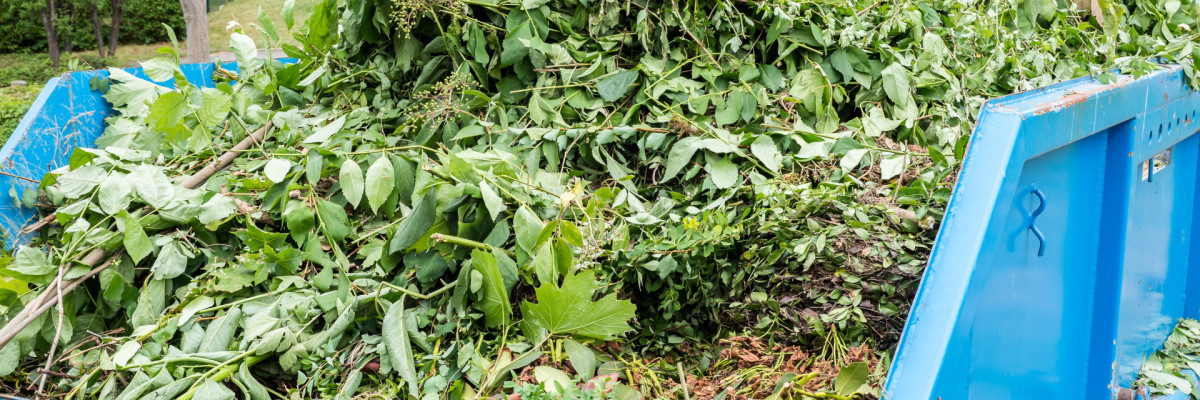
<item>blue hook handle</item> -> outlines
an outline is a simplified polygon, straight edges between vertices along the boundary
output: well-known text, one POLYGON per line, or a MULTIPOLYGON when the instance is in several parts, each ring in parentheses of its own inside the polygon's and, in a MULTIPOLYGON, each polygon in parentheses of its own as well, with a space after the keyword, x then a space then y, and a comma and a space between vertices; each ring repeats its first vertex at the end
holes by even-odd
MULTIPOLYGON (((1044 256, 1045 252, 1046 242, 1045 237, 1035 225, 1035 220, 1045 209, 1047 201, 1043 193, 1035 186, 1031 185, 1025 192, 1029 192, 1039 199, 1039 205, 1035 210, 1024 214, 1021 228, 1012 235, 1009 242, 1009 251, 1012 251, 1016 240, 1021 232, 1027 229, 1032 232, 1039 242, 1038 251, 1038 257, 1044 256)), ((1018 203, 1018 206, 1023 213, 1025 208, 1018 203)))

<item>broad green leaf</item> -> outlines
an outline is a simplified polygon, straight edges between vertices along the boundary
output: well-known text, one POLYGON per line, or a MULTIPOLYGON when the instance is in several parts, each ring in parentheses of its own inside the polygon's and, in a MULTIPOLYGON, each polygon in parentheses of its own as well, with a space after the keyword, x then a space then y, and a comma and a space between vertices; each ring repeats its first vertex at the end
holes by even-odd
POLYGON ((108 173, 102 168, 95 166, 84 166, 61 175, 57 179, 58 185, 64 196, 73 199, 82 197, 90 193, 108 177, 108 173))
POLYGON ((836 393, 842 396, 849 396, 857 392, 860 387, 866 382, 869 374, 869 368, 865 362, 856 362, 846 365, 840 369, 834 382, 834 388, 836 393))
POLYGON ((558 283, 559 272, 556 261, 555 253, 553 247, 549 242, 539 247, 530 264, 539 282, 551 282, 558 283))
POLYGON ((13 263, 9 265, 8 269, 13 272, 28 276, 41 276, 56 273, 57 267, 51 263, 49 258, 41 249, 22 245, 18 249, 15 255, 13 263))
POLYGON ((739 120, 743 103, 743 92, 739 90, 733 90, 727 97, 724 103, 724 107, 718 110, 715 115, 715 123, 720 126, 731 124, 739 120))
POLYGON ((173 79, 175 72, 179 70, 179 65, 172 57, 161 56, 140 62, 140 64, 147 76, 154 81, 163 82, 173 79))
POLYGON ((146 118, 145 122, 160 132, 165 132, 179 124, 185 116, 189 115, 192 111, 185 97, 178 92, 173 91, 162 94, 158 97, 149 108, 149 114, 146 118))
POLYGON ((560 227, 563 240, 573 245, 583 247, 583 241, 582 234, 578 227, 572 222, 563 220, 561 223, 560 227))
POLYGON ((211 378, 206 378, 202 384, 197 388, 193 397, 191 398, 194 400, 231 400, 236 398, 235 393, 222 384, 215 381, 211 378))
POLYGON ((388 157, 380 157, 371 165, 366 174, 365 181, 365 194, 371 211, 374 212, 385 202, 395 187, 395 173, 392 165, 388 157))
POLYGON ((626 322, 634 317, 635 308, 631 302, 617 299, 615 294, 610 294, 592 302, 593 293, 597 288, 594 271, 582 271, 577 274, 565 276, 561 286, 552 283, 543 283, 535 289, 536 304, 525 301, 521 306, 522 316, 553 334, 569 334, 580 337, 608 340, 633 329, 626 322))
POLYGON ((358 163, 350 159, 348 159, 342 163, 339 174, 339 182, 341 185, 343 195, 352 206, 357 208, 361 200, 364 190, 364 178, 363 173, 358 163))
POLYGON ((521 206, 517 210, 515 214, 513 227, 515 232, 516 242, 519 248, 527 253, 531 253, 537 242, 544 225, 540 218, 525 206, 521 206))
POLYGON ((273 21, 260 6, 257 18, 260 26, 263 32, 270 38, 271 42, 276 43, 280 41, 273 21))
POLYGON ((710 175, 715 186, 719 188, 729 188, 734 186, 738 181, 739 173, 736 165, 730 160, 731 156, 717 157, 715 161, 706 164, 705 168, 710 175))
POLYGON ((597 363, 595 355, 593 351, 584 345, 574 340, 566 340, 563 347, 567 355, 572 367, 576 372, 581 380, 589 380, 594 376, 597 367, 597 363))
POLYGON ((774 141, 767 135, 760 135, 751 145, 751 151, 754 156, 759 159, 766 168, 776 173, 780 172, 782 157, 774 141))
POLYGON ((213 88, 206 88, 202 90, 202 104, 196 111, 197 118, 199 122, 208 127, 216 127, 225 120, 232 106, 232 96, 213 88))
POLYGON ((129 182, 126 175, 117 172, 113 172, 104 181, 100 183, 97 194, 97 203, 103 212, 110 214, 115 214, 127 208, 132 200, 133 194, 133 187, 129 182))
POLYGON ((311 135, 303 140, 304 143, 320 143, 324 142, 341 130, 347 120, 344 114, 330 123, 319 128, 311 135))
POLYGON ((781 72, 774 65, 766 64, 762 66, 762 84, 772 91, 776 91, 783 87, 783 77, 781 72))
POLYGON ((288 30, 292 30, 294 23, 294 12, 295 0, 287 0, 283 3, 282 12, 282 17, 288 30))
POLYGON ((198 352, 212 352, 228 350, 234 339, 234 335, 244 316, 240 307, 234 307, 220 317, 209 323, 205 330, 205 334, 201 341, 198 352))
POLYGON ((138 219, 130 216, 122 211, 121 216, 124 220, 124 227, 125 231, 123 240, 123 244, 127 253, 132 258, 135 263, 139 262, 153 251, 154 246, 144 231, 138 219))
POLYGON ((234 215, 237 211, 236 203, 230 198, 218 193, 216 194, 200 206, 200 211, 197 220, 202 224, 208 224, 215 221, 219 221, 234 215))
POLYGON ((132 182, 136 182, 139 184, 133 185, 135 192, 142 201, 155 208, 160 209, 168 206, 175 196, 175 185, 166 176, 160 168, 150 165, 140 165, 130 172, 127 177, 132 182))
POLYGON ((321 226, 328 237, 336 241, 340 242, 353 232, 348 225, 349 223, 347 215, 343 207, 327 200, 318 200, 316 206, 317 213, 321 226))
POLYGON ((500 197, 490 186, 487 181, 481 181, 479 185, 481 194, 485 205, 489 213, 490 217, 494 220, 498 217, 498 215, 507 209, 503 201, 500 197))
POLYGON ((259 64, 258 52, 254 42, 250 37, 234 31, 230 36, 230 44, 241 71, 244 73, 249 69, 259 64))
POLYGON ((187 262, 190 255, 181 246, 177 241, 174 241, 162 247, 156 259, 151 268, 154 275, 154 279, 169 279, 177 277, 185 271, 187 262))
POLYGON ((501 61, 499 67, 506 67, 528 57, 529 49, 527 43, 533 36, 531 31, 529 22, 525 22, 514 28, 509 30, 502 44, 501 61))
POLYGON ((534 367, 533 374, 538 383, 543 385, 547 393, 555 395, 559 394, 563 391, 568 390, 572 385, 570 377, 562 371, 545 365, 534 367))
POLYGON ((267 162, 264 168, 264 175, 272 182, 277 183, 284 182, 293 165, 292 162, 286 159, 278 158, 274 158, 267 162))
POLYGON ((7 376, 13 372, 14 372, 21 358, 20 349, 20 343, 11 343, 11 345, 6 345, 0 349, 0 376, 7 376))
POLYGON ((698 148, 695 144, 698 139, 695 137, 685 137, 674 144, 668 156, 664 172, 660 182, 667 182, 691 162, 695 153, 698 148))
POLYGON ((896 104, 903 107, 911 100, 910 85, 911 79, 909 73, 904 67, 897 63, 893 63, 882 71, 882 80, 885 91, 888 97, 896 104))
POLYGON ((389 253, 394 253, 402 251, 412 246, 431 228, 436 218, 437 198, 437 192, 435 188, 430 188, 411 212, 398 226, 389 246, 389 253))
POLYGON ((482 297, 477 306, 484 314, 487 327, 497 327, 509 324, 512 312, 509 296, 495 259, 491 254, 478 250, 473 250, 471 254, 472 266, 482 275, 482 297))
POLYGON ((636 81, 640 73, 636 70, 622 70, 614 74, 600 79, 596 83, 597 92, 604 101, 609 102, 614 102, 624 97, 631 85, 636 81))
POLYGON ((387 350, 393 368, 399 371, 401 377, 407 384, 410 393, 419 393, 415 364, 416 360, 413 354, 408 333, 408 329, 405 325, 406 312, 403 305, 404 297, 399 301, 390 305, 383 320, 382 331, 383 342, 387 350))
POLYGON ((880 163, 881 175, 881 179, 888 180, 893 178, 901 174, 907 164, 907 159, 908 158, 901 154, 899 155, 892 155, 883 158, 880 163))
POLYGON ((867 153, 869 149, 856 149, 850 150, 839 160, 839 166, 847 171, 851 171, 858 167, 862 159, 867 153))
POLYGON ((257 380, 250 372, 249 367, 249 363, 243 362, 239 367, 237 372, 234 377, 239 387, 243 388, 244 394, 244 398, 251 400, 270 400, 271 396, 267 388, 257 381, 257 380))

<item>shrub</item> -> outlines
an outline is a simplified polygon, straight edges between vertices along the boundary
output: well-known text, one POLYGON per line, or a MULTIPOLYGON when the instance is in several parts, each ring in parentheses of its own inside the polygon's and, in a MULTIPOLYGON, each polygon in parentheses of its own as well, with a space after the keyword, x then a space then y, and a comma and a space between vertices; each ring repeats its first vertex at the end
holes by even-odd
POLYGON ((24 87, 0 87, 0 143, 6 141, 11 134, 41 90, 41 86, 26 86, 24 87))
MULTIPOLYGON (((180 4, 171 0, 124 0, 119 39, 120 44, 144 44, 169 41, 164 24, 170 26, 182 37, 185 25, 180 4)), ((46 35, 41 22, 38 6, 43 3, 24 0, 0 0, 0 26, 4 27, 5 34, 0 36, 0 53, 22 52, 26 53, 47 51, 46 35)), ((80 0, 60 0, 59 30, 70 28, 73 51, 96 50, 96 43, 87 2, 80 0)), ((103 27, 103 33, 106 43, 111 25, 111 2, 98 0, 100 17, 103 27)), ((60 34, 65 40, 66 34, 60 30, 60 34)), ((65 49, 65 42, 59 46, 65 49)))

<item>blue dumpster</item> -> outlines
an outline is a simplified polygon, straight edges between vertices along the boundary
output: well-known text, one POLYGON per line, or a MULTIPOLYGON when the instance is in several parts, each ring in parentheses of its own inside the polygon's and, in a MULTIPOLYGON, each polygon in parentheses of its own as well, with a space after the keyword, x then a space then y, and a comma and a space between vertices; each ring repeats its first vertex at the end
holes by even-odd
MULTIPOLYGON (((0 235, 9 249, 28 241, 30 235, 22 234, 22 229, 37 216, 36 210, 20 207, 20 199, 27 189, 36 187, 43 175, 50 171, 68 164, 70 154, 76 147, 89 146, 104 132, 106 118, 112 115, 113 111, 103 98, 101 91, 93 90, 94 78, 109 76, 109 71, 77 71, 49 80, 0 152, 0 193, 9 195, 11 201, 0 201, 0 235)), ((216 64, 183 64, 182 70, 186 79, 193 85, 212 88, 215 84, 212 77, 216 64)), ((150 79, 141 68, 129 68, 124 71, 144 79, 150 79)), ((238 71, 236 64, 226 63, 221 67, 234 73, 238 71)), ((174 79, 157 84, 170 88, 174 87, 174 79)), ((294 60, 280 60, 284 62, 294 62, 294 60)))
POLYGON ((1200 92, 1190 90, 1180 67, 1169 66, 1140 78, 1121 76, 1106 84, 1088 77, 993 100, 984 106, 886 384, 885 397, 892 399, 1109 399, 1129 390, 1145 358, 1158 349, 1181 317, 1197 318, 1200 307, 1200 255, 1192 238, 1200 226, 1196 197, 1200 92))

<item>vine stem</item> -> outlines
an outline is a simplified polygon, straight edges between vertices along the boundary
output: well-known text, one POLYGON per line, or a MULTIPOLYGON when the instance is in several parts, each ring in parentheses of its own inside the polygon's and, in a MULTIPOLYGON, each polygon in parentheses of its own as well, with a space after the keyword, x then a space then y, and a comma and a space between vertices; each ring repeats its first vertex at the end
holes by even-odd
POLYGON ((444 242, 456 245, 464 246, 487 251, 499 251, 510 257, 515 257, 514 253, 505 249, 499 248, 483 243, 460 237, 437 233, 433 233, 430 238, 437 242, 444 242))

